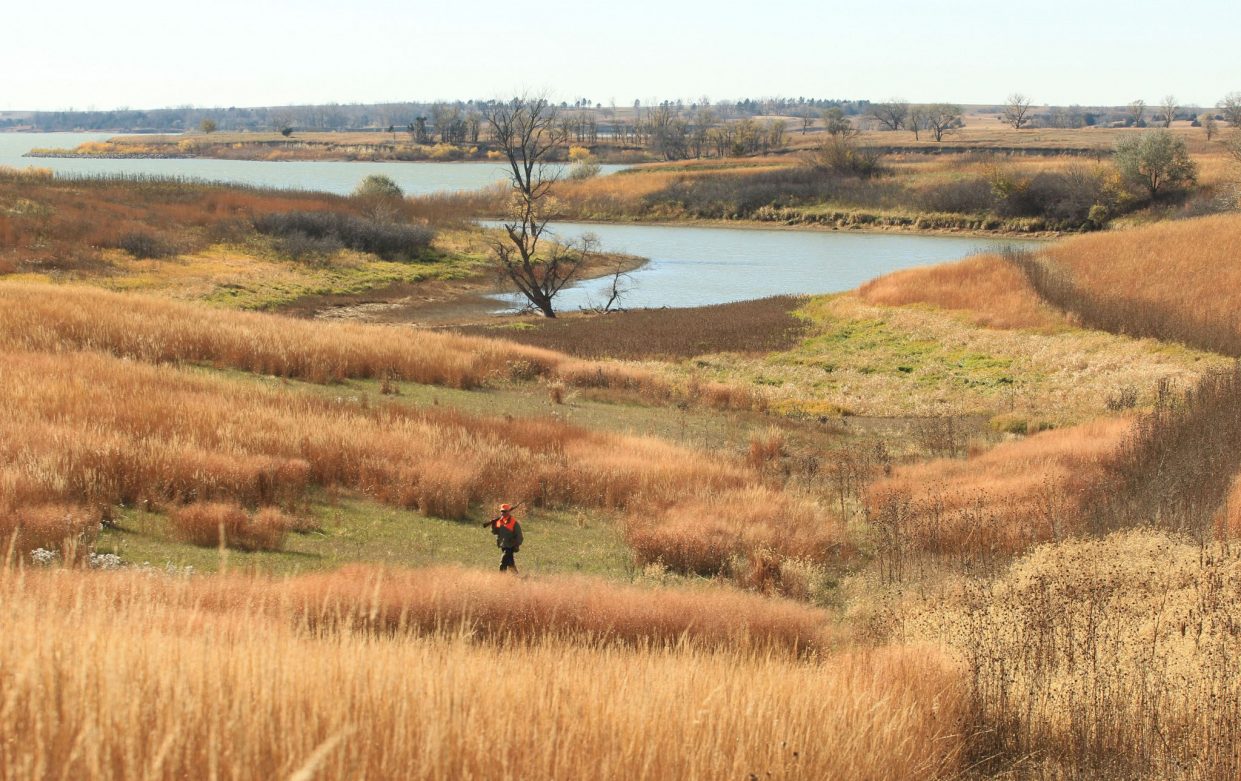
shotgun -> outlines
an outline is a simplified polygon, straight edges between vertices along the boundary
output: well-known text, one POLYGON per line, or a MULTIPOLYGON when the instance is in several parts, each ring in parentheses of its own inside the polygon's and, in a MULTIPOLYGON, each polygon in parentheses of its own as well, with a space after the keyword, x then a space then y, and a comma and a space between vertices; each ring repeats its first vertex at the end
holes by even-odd
MULTIPOLYGON (((482 524, 482 528, 488 528, 492 526, 497 521, 503 516, 496 516, 496 517, 482 524)), ((524 501, 512 505, 511 512, 524 504, 524 501)))

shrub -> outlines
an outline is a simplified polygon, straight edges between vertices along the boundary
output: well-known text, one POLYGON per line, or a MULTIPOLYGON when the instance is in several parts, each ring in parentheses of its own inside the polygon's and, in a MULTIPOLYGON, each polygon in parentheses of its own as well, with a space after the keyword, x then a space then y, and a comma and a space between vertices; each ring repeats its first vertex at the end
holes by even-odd
POLYGON ((295 525, 294 521, 283 513, 273 508, 264 508, 252 516, 237 504, 218 502, 199 502, 175 509, 171 514, 172 527, 179 538, 194 545, 213 547, 221 544, 221 533, 226 546, 242 550, 281 550, 286 532, 295 525))
POLYGON ((1160 130, 1135 136, 1127 136, 1117 143, 1115 153, 1116 164, 1125 180, 1135 187, 1145 189, 1152 198, 1159 194, 1195 182, 1197 174, 1197 166, 1190 158, 1187 145, 1183 139, 1166 130, 1160 130))
POLYGON ((160 237, 144 232, 133 232, 122 235, 116 242, 116 247, 127 252, 137 259, 155 259, 168 257, 178 254, 178 249, 175 244, 160 237))
POLYGON ((809 162, 812 167, 819 170, 827 171, 836 175, 867 178, 880 174, 883 170, 881 163, 883 154, 879 149, 861 146, 854 136, 846 134, 830 135, 811 156, 809 162))
POLYGON ((383 175, 373 174, 364 178, 354 191, 353 196, 361 198, 403 199, 404 194, 400 187, 390 178, 383 175))
POLYGON ((972 214, 986 213, 991 210, 993 203, 992 188, 984 179, 960 179, 931 186, 922 192, 919 200, 921 208, 927 211, 972 214))
POLYGON ((342 242, 334 236, 313 237, 301 231, 294 231, 286 235, 279 237, 275 244, 276 250, 282 255, 298 261, 317 260, 324 260, 345 248, 342 242))
MULTIPOLYGON (((427 226, 387 222, 334 212, 287 212, 256 217, 254 223, 256 230, 263 234, 283 238, 298 234, 306 238, 319 241, 332 240, 347 248, 376 255, 387 260, 417 260, 430 245, 435 235, 433 230, 427 226)), ((298 241, 305 242, 299 236, 298 241)))
POLYGON ((59 550, 63 547, 70 547, 79 542, 88 542, 99 528, 101 517, 100 512, 73 504, 32 504, 13 508, 0 500, 0 556, 7 551, 11 544, 15 553, 22 554, 38 548, 59 550))
POLYGON ((574 161, 570 169, 569 174, 569 178, 573 180, 583 180, 592 178, 598 175, 601 170, 600 164, 592 158, 586 158, 574 161))

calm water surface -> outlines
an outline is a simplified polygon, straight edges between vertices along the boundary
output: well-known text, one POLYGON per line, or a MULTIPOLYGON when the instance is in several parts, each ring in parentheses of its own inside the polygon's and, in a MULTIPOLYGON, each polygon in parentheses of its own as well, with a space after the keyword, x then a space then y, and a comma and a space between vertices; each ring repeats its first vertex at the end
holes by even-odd
MULTIPOLYGON (((283 162, 200 159, 76 159, 28 158, 21 156, 33 148, 72 148, 84 142, 106 140, 116 133, 0 133, 0 166, 48 168, 60 174, 93 176, 118 174, 183 177, 267 187, 315 190, 343 194, 351 192, 363 178, 371 174, 380 174, 390 177, 409 195, 477 189, 504 179, 508 170, 506 164, 487 162, 455 163, 427 162, 381 162, 295 161, 283 162)), ((602 166, 603 173, 610 173, 624 166, 602 166)))
MULTIPOLYGON (((628 308, 689 307, 726 303, 785 294, 820 294, 850 290, 869 280, 899 269, 958 259, 977 252, 1036 243, 1030 241, 982 238, 816 231, 771 230, 673 226, 561 223, 553 227, 560 239, 571 239, 591 232, 598 237, 603 249, 647 257, 650 261, 631 275, 624 304, 628 308)), ((606 301, 611 280, 592 280, 560 292, 558 308, 568 311, 606 301)), ((497 297, 511 308, 521 303, 518 295, 497 297)))

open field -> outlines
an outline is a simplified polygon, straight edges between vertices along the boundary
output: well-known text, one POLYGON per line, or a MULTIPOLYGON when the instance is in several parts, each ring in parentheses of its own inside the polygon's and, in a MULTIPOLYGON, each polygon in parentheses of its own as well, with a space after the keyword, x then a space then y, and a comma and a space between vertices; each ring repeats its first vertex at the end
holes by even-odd
MULTIPOLYGON (((287 137, 277 132, 222 132, 161 135, 119 135, 104 141, 87 142, 71 149, 34 149, 30 157, 135 158, 206 158, 236 160, 288 161, 459 162, 503 160, 503 156, 486 136, 472 141, 461 140, 448 143, 431 139, 418 140, 403 128, 393 133, 371 131, 331 132, 299 130, 287 137)), ((639 163, 657 159, 651 152, 640 149, 606 146, 596 150, 606 162, 639 163)), ((566 159, 565 151, 557 150, 556 159, 566 159)))

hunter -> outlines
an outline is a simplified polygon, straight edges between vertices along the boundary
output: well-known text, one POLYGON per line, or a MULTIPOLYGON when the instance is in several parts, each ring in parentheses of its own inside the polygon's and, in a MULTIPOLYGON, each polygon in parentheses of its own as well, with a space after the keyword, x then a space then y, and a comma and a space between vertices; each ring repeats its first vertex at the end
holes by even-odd
POLYGON ((505 572, 512 568, 513 574, 520 574, 515 561, 514 556, 518 551, 523 541, 523 535, 521 525, 512 514, 512 505, 506 503, 500 506, 500 516, 490 522, 491 531, 496 537, 497 546, 503 551, 503 555, 500 566, 500 571, 505 572))

